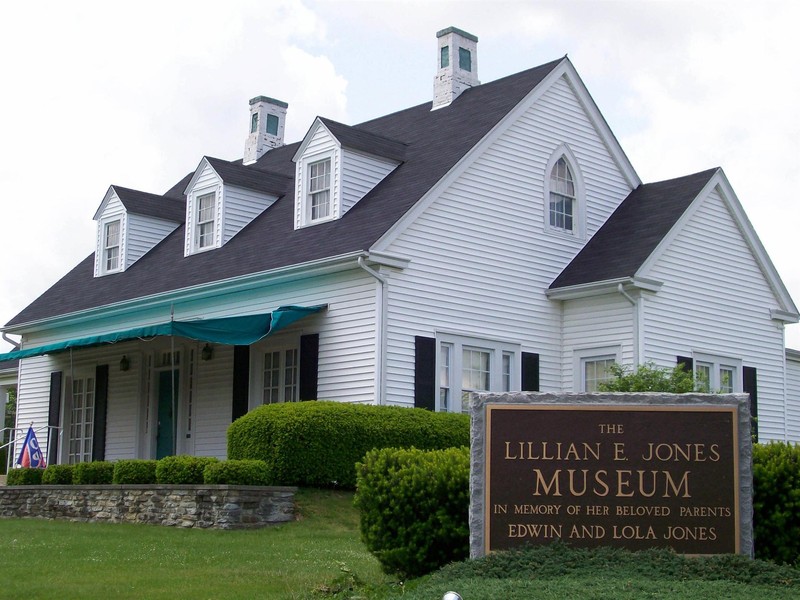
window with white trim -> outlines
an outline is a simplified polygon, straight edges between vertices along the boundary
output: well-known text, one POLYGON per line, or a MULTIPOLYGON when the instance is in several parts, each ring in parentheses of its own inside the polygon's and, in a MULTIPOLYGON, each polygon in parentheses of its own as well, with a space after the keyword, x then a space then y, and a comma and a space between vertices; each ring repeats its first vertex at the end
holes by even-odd
POLYGON ((299 400, 299 337, 291 335, 274 338, 254 345, 251 351, 251 408, 263 404, 270 404, 288 402, 294 402, 299 400))
POLYGON ((95 398, 95 377, 89 377, 81 378, 77 377, 72 379, 69 415, 68 463, 73 464, 83 462, 90 462, 92 458, 95 398))
POLYGON ((216 192, 211 192, 196 197, 195 216, 195 249, 200 250, 215 246, 216 220, 216 192))
POLYGON ((551 228, 572 232, 574 228, 574 216, 576 200, 575 185, 571 171, 566 161, 562 155, 553 167, 550 173, 549 204, 549 224, 551 228))
POLYGON ((574 392, 597 392, 601 383, 613 379, 613 375, 610 370, 610 366, 620 361, 620 346, 615 346, 580 349, 573 352, 574 392))
POLYGON ((121 223, 120 219, 105 223, 103 230, 103 247, 102 272, 107 273, 118 271, 120 267, 121 231, 121 223))
POLYGON ((307 201, 309 209, 309 221, 312 222, 323 220, 329 218, 332 213, 331 172, 331 159, 328 158, 323 160, 309 164, 308 167, 308 197, 307 201))
POLYGON ((700 390, 715 393, 737 393, 742 392, 742 360, 738 359, 701 353, 694 353, 694 368, 696 381, 700 390))
POLYGON ((440 387, 436 410, 446 412, 468 412, 469 393, 487 391, 500 392, 521 388, 520 360, 521 352, 518 344, 451 334, 439 334, 436 339, 439 347, 437 369, 439 376, 440 387))

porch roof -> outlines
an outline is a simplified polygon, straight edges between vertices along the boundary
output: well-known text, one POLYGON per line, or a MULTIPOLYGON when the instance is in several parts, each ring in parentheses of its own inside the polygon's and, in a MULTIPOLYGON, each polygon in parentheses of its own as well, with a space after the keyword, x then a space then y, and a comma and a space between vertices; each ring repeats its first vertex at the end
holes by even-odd
POLYGON ((147 339, 159 336, 172 336, 230 345, 250 345, 279 330, 284 328, 305 317, 327 308, 327 304, 311 306, 301 306, 291 305, 278 307, 274 312, 253 315, 183 321, 173 321, 98 335, 78 338, 32 348, 14 351, 0 355, 0 361, 20 359, 63 351, 74 348, 83 348, 137 339, 147 339))

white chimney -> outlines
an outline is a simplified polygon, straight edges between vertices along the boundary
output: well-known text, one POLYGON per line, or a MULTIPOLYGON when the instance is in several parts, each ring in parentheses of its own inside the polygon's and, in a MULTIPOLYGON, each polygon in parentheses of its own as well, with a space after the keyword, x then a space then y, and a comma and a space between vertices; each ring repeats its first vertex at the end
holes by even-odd
POLYGON ((269 150, 283 145, 285 121, 288 104, 275 99, 263 96, 259 96, 249 100, 250 108, 249 133, 246 141, 243 159, 243 165, 252 164, 269 150))
POLYGON ((477 75, 477 37, 453 26, 437 32, 437 73, 434 79, 434 92, 432 110, 446 106, 458 97, 464 90, 480 84, 477 75))

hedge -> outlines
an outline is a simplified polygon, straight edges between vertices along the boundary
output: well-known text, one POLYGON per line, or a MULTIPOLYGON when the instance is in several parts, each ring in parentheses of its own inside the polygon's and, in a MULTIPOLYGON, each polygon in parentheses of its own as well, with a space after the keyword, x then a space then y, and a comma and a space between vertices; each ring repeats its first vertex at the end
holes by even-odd
POLYGON ((127 459, 117 461, 114 465, 113 477, 112 482, 115 484, 156 484, 156 471, 157 461, 144 459, 127 459))
POLYGON ((360 510, 360 526, 362 539, 368 549, 376 556, 385 572, 403 577, 417 577, 433 571, 448 563, 467 559, 469 551, 469 449, 465 447, 434 451, 386 448, 369 452, 362 463, 357 466, 358 480, 355 504, 360 510))
POLYGON ((211 457, 205 457, 186 455, 180 455, 165 457, 157 461, 156 472, 156 482, 159 484, 200 484, 204 483, 204 471, 207 466, 218 461, 218 459, 211 457))
POLYGON ((69 485, 73 484, 73 477, 74 465, 68 464, 62 465, 50 465, 46 467, 42 476, 42 484, 49 485, 69 485))
POLYGON ((355 489, 355 464, 374 448, 397 447, 416 447, 422 449, 439 449, 469 445, 469 415, 433 412, 421 409, 314 401, 309 402, 262 405, 237 420, 228 428, 228 459, 257 459, 267 462, 271 480, 274 484, 355 489))
POLYGON ((271 484, 268 467, 264 461, 258 460, 227 460, 209 464, 204 469, 204 483, 211 484, 266 486, 271 484))
POLYGON ((73 472, 73 483, 76 485, 102 485, 111 484, 113 480, 114 464, 110 462, 102 461, 96 461, 92 462, 84 462, 75 464, 73 472))
POLYGON ((6 483, 9 486, 36 485, 41 485, 44 469, 36 468, 16 468, 8 471, 6 483))
POLYGON ((753 481, 754 495, 753 502, 754 512, 753 519, 756 557, 773 560, 780 563, 795 564, 800 563, 800 445, 773 442, 768 444, 756 444, 753 448, 753 481))

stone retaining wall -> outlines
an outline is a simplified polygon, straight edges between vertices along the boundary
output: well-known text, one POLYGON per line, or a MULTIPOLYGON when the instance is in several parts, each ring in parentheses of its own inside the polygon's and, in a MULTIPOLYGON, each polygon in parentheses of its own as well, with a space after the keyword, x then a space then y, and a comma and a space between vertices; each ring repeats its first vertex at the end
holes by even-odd
POLYGON ((148 523, 167 526, 227 529, 251 528, 294 520, 294 495, 297 488, 219 485, 95 485, 67 486, 42 485, 38 486, 14 486, 0 488, 0 518, 40 518, 79 521, 148 523))

